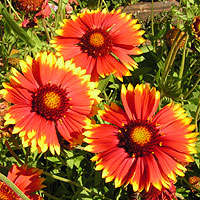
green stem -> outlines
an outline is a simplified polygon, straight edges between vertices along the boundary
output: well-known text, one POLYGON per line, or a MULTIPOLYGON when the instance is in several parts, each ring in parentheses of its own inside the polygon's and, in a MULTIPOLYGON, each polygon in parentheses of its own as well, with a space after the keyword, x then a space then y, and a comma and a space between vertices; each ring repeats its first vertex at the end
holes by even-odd
POLYGON ((58 175, 54 175, 50 173, 43 171, 43 174, 50 177, 60 181, 68 183, 80 188, 83 190, 85 190, 85 191, 94 195, 101 196, 101 198, 109 200, 111 200, 111 199, 100 195, 97 193, 93 191, 92 191, 89 189, 83 186, 82 186, 79 184, 75 182, 65 178, 57 176, 58 175))
POLYGON ((199 76, 196 82, 190 90, 184 95, 184 99, 188 99, 186 98, 192 93, 190 92, 194 92, 193 91, 196 87, 200 81, 200 77, 199 76))
POLYGON ((98 0, 97 8, 101 9, 100 8, 100 4, 101 0, 98 0))
POLYGON ((20 17, 13 7, 10 1, 8 0, 7 1, 10 7, 15 14, 18 18, 21 22, 22 21, 21 17, 20 17))
POLYGON ((5 143, 10 153, 16 160, 20 165, 23 165, 24 164, 20 159, 15 153, 10 146, 7 140, 6 139, 5 143))
POLYGON ((185 62, 186 54, 186 49, 187 43, 189 36, 187 33, 186 38, 183 51, 181 63, 179 74, 179 77, 178 88, 181 88, 181 80, 183 75, 185 62))
POLYGON ((199 96, 199 100, 196 112, 195 118, 194 121, 195 119, 196 130, 194 131, 198 132, 198 122, 200 110, 200 98, 199 96))
POLYGON ((199 194, 200 192, 200 190, 192 185, 184 178, 181 179, 189 186, 189 187, 195 189, 199 194))
POLYGON ((0 180, 4 182, 6 184, 19 196, 24 200, 31 200, 15 185, 14 183, 1 173, 0 174, 0 180))
POLYGON ((62 5, 62 0, 58 0, 58 8, 56 18, 55 27, 55 31, 58 27, 59 22, 59 18, 63 19, 62 18, 61 14, 62 15, 61 13, 62 5))
POLYGON ((102 1, 104 4, 106 8, 107 12, 109 12, 108 6, 107 5, 105 1, 106 0, 102 0, 102 1))
POLYGON ((2 4, 0 4, 0 15, 1 13, 10 27, 14 32, 16 34, 25 42, 32 47, 35 47, 35 43, 34 40, 33 40, 28 36, 27 32, 20 27, 19 26, 11 17, 10 15, 2 4))
POLYGON ((166 59, 164 73, 163 71, 162 78, 163 82, 165 83, 166 80, 170 70, 175 58, 177 52, 182 41, 182 40, 185 36, 185 34, 180 38, 181 31, 178 32, 180 33, 178 33, 174 42, 166 59))
POLYGON ((60 200, 60 198, 58 198, 50 194, 43 190, 42 189, 42 193, 49 198, 53 200, 60 200))
POLYGON ((53 35, 54 37, 55 33, 50 23, 45 19, 43 19, 50 30, 52 35, 53 35))
POLYGON ((152 35, 154 39, 153 40, 153 52, 156 52, 156 44, 154 36, 155 35, 154 30, 154 0, 152 0, 151 15, 151 29, 152 35))
POLYGON ((102 9, 102 5, 103 1, 101 0, 99 8, 101 10, 102 9))
POLYGON ((68 183, 76 186, 77 187, 78 187, 90 193, 92 192, 92 191, 85 187, 80 185, 77 183, 68 179, 55 175, 51 174, 47 172, 43 171, 43 174, 50 177, 60 181, 68 183))
POLYGON ((49 41, 51 40, 48 29, 47 30, 46 24, 44 20, 45 19, 40 19, 42 20, 42 24, 46 34, 48 42, 49 41))
POLYGON ((30 154, 30 148, 28 148, 27 152, 26 150, 25 158, 25 162, 27 165, 28 158, 30 154))
POLYGON ((151 26, 152 34, 154 37, 154 1, 152 0, 152 4, 151 13, 151 26))

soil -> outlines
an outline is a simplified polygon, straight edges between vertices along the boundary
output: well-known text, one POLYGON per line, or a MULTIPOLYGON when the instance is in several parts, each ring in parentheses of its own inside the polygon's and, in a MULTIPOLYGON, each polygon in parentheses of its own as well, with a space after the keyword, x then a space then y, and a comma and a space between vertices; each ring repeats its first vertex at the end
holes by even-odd
MULTIPOLYGON (((128 14, 131 13, 138 18, 139 18, 144 21, 148 20, 146 19, 151 16, 152 8, 152 1, 150 0, 147 1, 143 0, 136 4, 127 6, 127 7, 123 9, 123 13, 124 12, 128 14)), ((178 1, 174 0, 158 1, 156 1, 154 0, 153 7, 153 11, 154 15, 156 15, 163 11, 169 11, 173 5, 179 5, 178 1)))

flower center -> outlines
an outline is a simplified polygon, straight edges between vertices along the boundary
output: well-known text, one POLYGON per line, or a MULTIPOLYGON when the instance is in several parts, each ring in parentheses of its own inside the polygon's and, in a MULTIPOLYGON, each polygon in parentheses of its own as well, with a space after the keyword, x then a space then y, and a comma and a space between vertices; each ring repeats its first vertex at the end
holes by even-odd
POLYGON ((3 182, 0 181, 0 200, 19 200, 19 196, 9 187, 3 182))
POLYGON ((200 19, 197 25, 197 31, 200 32, 200 19))
POLYGON ((47 92, 44 96, 44 104, 50 109, 52 109, 59 108, 60 104, 61 97, 60 99, 60 97, 57 93, 53 92, 47 92))
POLYGON ((119 133, 117 134, 119 142, 117 147, 124 148, 126 152, 131 156, 129 157, 136 156, 141 156, 149 154, 154 152, 154 149, 156 145, 161 145, 160 141, 159 137, 160 139, 161 134, 159 134, 159 129, 157 129, 155 125, 150 122, 146 120, 144 121, 140 120, 136 120, 128 123, 129 124, 124 125, 124 127, 119 129, 119 133))
POLYGON ((54 84, 53 85, 49 84, 46 85, 41 87, 32 95, 33 100, 32 101, 32 112, 35 112, 43 117, 48 120, 55 121, 59 119, 64 116, 66 112, 69 107, 68 103, 69 99, 67 98, 67 94, 65 90, 61 88, 61 87, 54 84))
POLYGON ((27 12, 27 13, 29 12, 36 11, 41 7, 44 2, 44 0, 15 0, 16 4, 19 9, 27 12))
POLYGON ((108 32, 100 29, 93 29, 95 30, 89 29, 83 36, 80 40, 80 43, 78 44, 81 48, 82 52, 87 53, 88 53, 88 55, 93 57, 95 58, 99 56, 103 56, 110 53, 111 51, 112 46, 112 42, 110 36, 108 32))
POLYGON ((97 32, 98 33, 94 33, 90 35, 90 44, 94 46, 95 47, 99 47, 103 45, 104 43, 104 38, 102 34, 97 32))
POLYGON ((133 130, 131 132, 130 137, 132 138, 133 142, 139 145, 143 146, 150 141, 151 137, 151 132, 149 132, 149 131, 146 127, 140 126, 133 128, 133 130))

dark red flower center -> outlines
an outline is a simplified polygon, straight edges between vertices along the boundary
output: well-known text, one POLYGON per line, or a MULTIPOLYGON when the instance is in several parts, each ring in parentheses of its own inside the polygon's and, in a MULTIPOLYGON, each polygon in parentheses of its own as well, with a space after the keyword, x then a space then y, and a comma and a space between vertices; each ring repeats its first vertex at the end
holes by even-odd
POLYGON ((200 17, 196 17, 194 20, 193 24, 194 30, 194 32, 199 33, 200 31, 200 17))
POLYGON ((130 122, 122 128, 119 131, 118 135, 119 142, 118 147, 123 148, 124 148, 127 153, 132 157, 133 155, 136 156, 142 156, 154 152, 154 149, 155 145, 161 145, 159 138, 161 135, 157 132, 159 132, 159 128, 158 130, 155 125, 148 121, 135 120, 130 122))
POLYGON ((20 198, 14 191, 3 182, 0 181, 0 200, 19 200, 20 198))
POLYGON ((47 84, 37 89, 39 90, 37 90, 32 96, 33 100, 32 101, 32 112, 35 112, 43 117, 48 120, 54 121, 58 120, 65 115, 66 112, 69 107, 68 103, 69 99, 67 97, 67 92, 59 86, 58 86, 54 84, 47 84))
POLYGON ((36 11, 41 7, 44 2, 44 0, 15 0, 15 2, 18 8, 23 11, 29 12, 36 11))
POLYGON ((87 31, 80 40, 80 43, 78 44, 81 48, 82 51, 95 58, 99 56, 103 56, 110 53, 111 52, 112 42, 108 32, 100 29, 96 29, 92 30, 91 29, 87 31))

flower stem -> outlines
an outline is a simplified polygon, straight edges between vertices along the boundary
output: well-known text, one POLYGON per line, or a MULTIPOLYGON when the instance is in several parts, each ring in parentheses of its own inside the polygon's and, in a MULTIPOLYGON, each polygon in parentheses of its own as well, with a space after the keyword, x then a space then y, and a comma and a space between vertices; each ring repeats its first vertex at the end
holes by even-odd
POLYGON ((200 77, 199 76, 196 82, 190 90, 185 94, 184 99, 187 99, 188 97, 193 91, 196 87, 200 81, 200 77))
POLYGON ((52 35, 54 36, 55 35, 55 31, 54 33, 53 29, 51 25, 47 20, 43 19, 50 30, 52 35))
POLYGON ((48 42, 49 41, 51 40, 48 29, 47 30, 46 24, 44 20, 45 19, 41 19, 43 27, 45 31, 47 38, 48 42))
POLYGON ((151 26, 152 34, 154 37, 154 0, 152 0, 152 4, 151 13, 151 26))
POLYGON ((24 200, 30 200, 16 185, 10 180, 5 176, 4 175, 0 173, 0 180, 7 184, 12 190, 24 200))
POLYGON ((102 1, 104 4, 106 8, 107 12, 109 12, 108 6, 107 5, 105 1, 106 0, 102 0, 102 1))
POLYGON ((20 159, 15 153, 10 146, 7 140, 6 139, 5 143, 10 153, 16 160, 20 165, 23 165, 24 164, 20 159))
POLYGON ((200 97, 199 95, 199 100, 196 112, 195 118, 194 121, 195 119, 196 130, 194 131, 198 132, 198 121, 200 110, 200 97))
POLYGON ((100 4, 101 0, 98 0, 97 8, 101 9, 100 8, 100 4))
POLYGON ((174 42, 166 59, 164 73, 163 71, 162 78, 164 84, 166 80, 170 70, 173 63, 178 50, 182 41, 185 36, 185 33, 180 39, 181 31, 182 30, 180 30, 176 37, 175 41, 174 42))
POLYGON ((82 189, 82 190, 86 190, 85 191, 94 195, 101 196, 102 199, 111 200, 111 199, 98 194, 98 193, 95 192, 90 190, 91 189, 85 188, 87 187, 82 186, 79 184, 75 182, 65 178, 57 176, 58 175, 54 175, 50 173, 43 171, 43 174, 50 177, 55 179, 61 181, 71 184, 82 189))
POLYGON ((21 17, 20 17, 13 7, 10 1, 9 0, 5 0, 8 2, 9 6, 11 9, 13 11, 20 21, 22 21, 21 17))
POLYGON ((186 35, 186 38, 183 51, 181 63, 179 74, 179 77, 178 88, 181 88, 181 80, 183 75, 185 62, 186 54, 186 50, 187 42, 189 37, 187 33, 186 35))
POLYGON ((49 198, 53 200, 60 200, 60 198, 58 198, 50 194, 43 190, 42 189, 42 193, 49 198))
POLYGON ((61 13, 62 5, 62 0, 58 0, 58 8, 56 18, 55 27, 55 31, 58 27, 59 21, 60 16, 61 18, 62 20, 62 15, 61 17, 62 13, 61 15, 62 11, 61 13))

